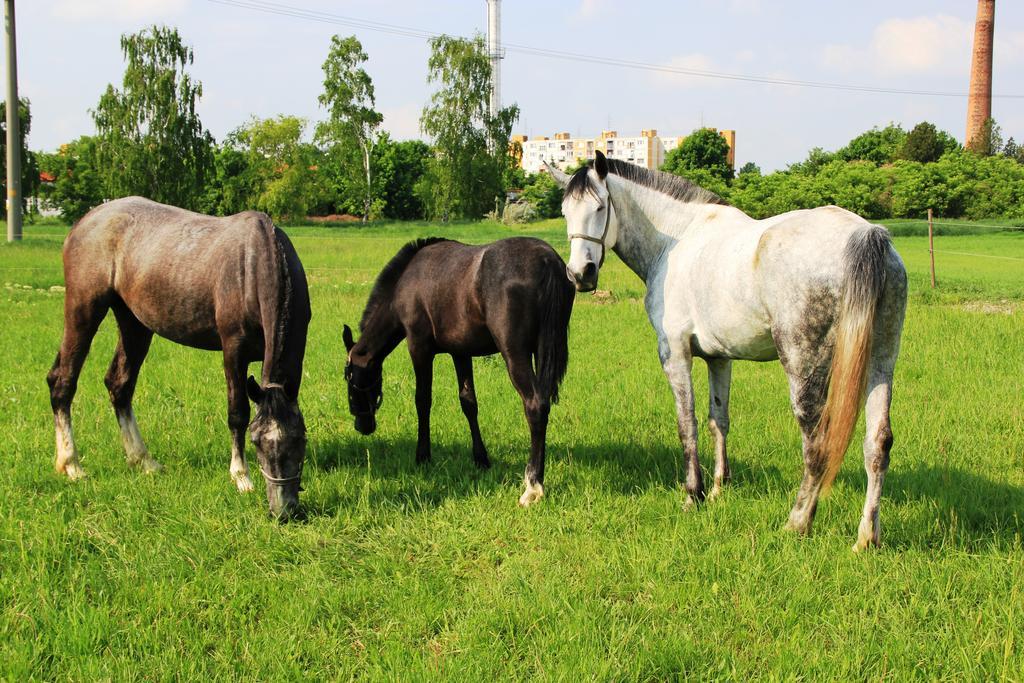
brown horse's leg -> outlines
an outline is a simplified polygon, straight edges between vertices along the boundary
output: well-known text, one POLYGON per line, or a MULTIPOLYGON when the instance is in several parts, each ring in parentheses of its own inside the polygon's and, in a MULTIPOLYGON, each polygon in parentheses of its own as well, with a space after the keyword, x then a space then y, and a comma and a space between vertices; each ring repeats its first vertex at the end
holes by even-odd
POLYGON ((487 451, 482 439, 478 424, 478 409, 473 376, 472 357, 452 355, 459 386, 459 396, 462 410, 468 422, 472 439, 474 460, 478 467, 483 468, 491 467, 487 451))
POLYGON ((120 428, 128 465, 149 473, 162 469, 161 465, 151 456, 141 436, 132 406, 132 401, 140 368, 148 352, 153 333, 141 323, 122 301, 117 301, 112 306, 119 328, 119 340, 105 382, 120 428))
POLYGON ((249 424, 250 414, 250 405, 245 386, 248 363, 245 361, 237 340, 222 338, 222 343, 228 402, 228 423, 231 434, 231 458, 229 473, 239 492, 251 492, 254 488, 250 477, 245 455, 246 432, 249 424))
POLYGON ((81 301, 76 297, 73 288, 68 288, 65 301, 65 326, 61 346, 54 363, 47 377, 55 423, 56 447, 55 470, 73 480, 83 477, 85 473, 80 464, 79 457, 74 441, 71 416, 71 405, 76 392, 79 375, 93 338, 108 309, 109 304, 105 298, 100 296, 81 301))
POLYGON ((416 380, 415 400, 418 419, 418 432, 416 452, 416 462, 421 464, 431 461, 430 422, 430 414, 432 399, 432 375, 434 354, 427 344, 409 338, 407 343, 415 374, 416 380))
POLYGON ((545 464, 546 434, 550 405, 550 397, 542 395, 539 388, 530 353, 525 351, 511 351, 503 353, 511 381, 521 396, 531 436, 531 452, 524 476, 525 490, 519 500, 520 505, 526 507, 542 498, 544 494, 543 484, 545 464))

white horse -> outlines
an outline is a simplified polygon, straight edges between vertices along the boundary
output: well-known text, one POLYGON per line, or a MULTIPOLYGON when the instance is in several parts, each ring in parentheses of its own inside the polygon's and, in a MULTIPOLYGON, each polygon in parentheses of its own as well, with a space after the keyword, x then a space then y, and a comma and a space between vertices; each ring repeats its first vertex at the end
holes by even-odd
POLYGON ((906 272, 886 230, 836 206, 792 212, 756 221, 713 194, 681 178, 603 157, 600 151, 592 165, 569 176, 549 166, 548 170, 565 189, 563 205, 571 248, 566 272, 579 291, 594 290, 607 250, 611 249, 647 284, 646 311, 657 335, 659 356, 676 401, 678 429, 686 461, 687 507, 703 501, 704 489, 697 455, 697 432, 691 374, 694 355, 707 361, 710 393, 708 426, 714 436, 716 460, 710 499, 718 496, 729 475, 726 445, 732 360, 780 360, 788 378, 792 408, 803 434, 804 478, 786 527, 805 535, 810 532, 819 494, 831 485, 850 441, 865 393, 867 430, 864 445, 867 494, 854 551, 880 544, 879 501, 893 441, 889 417, 893 372, 898 353, 907 295, 906 272))

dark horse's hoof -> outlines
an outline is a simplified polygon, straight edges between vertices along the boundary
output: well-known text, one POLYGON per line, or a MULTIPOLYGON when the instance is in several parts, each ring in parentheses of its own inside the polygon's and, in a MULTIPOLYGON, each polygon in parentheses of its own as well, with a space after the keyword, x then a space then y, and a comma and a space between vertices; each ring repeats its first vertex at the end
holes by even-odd
POLYGON ((431 454, 429 453, 423 454, 417 453, 415 460, 417 465, 425 465, 430 463, 431 459, 431 454))
POLYGON ((490 469, 492 464, 487 455, 485 454, 482 456, 474 456, 474 462, 477 467, 482 470, 490 469))

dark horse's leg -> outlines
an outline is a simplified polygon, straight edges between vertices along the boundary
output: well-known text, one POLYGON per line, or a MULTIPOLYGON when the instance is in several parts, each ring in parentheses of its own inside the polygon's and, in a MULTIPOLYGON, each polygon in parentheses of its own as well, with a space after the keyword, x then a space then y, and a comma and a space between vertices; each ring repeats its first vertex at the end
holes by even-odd
POLYGON ((246 376, 248 364, 240 347, 240 340, 222 337, 224 368, 227 386, 228 410, 228 423, 231 434, 231 458, 229 473, 239 492, 252 492, 254 487, 250 477, 245 455, 246 432, 249 424, 250 406, 246 390, 246 376))
POLYGON ((432 376, 434 353, 429 344, 409 337, 407 343, 416 378, 415 400, 418 419, 418 434, 416 452, 416 462, 422 464, 430 461, 431 457, 430 426, 430 414, 432 398, 432 376))
POLYGON ((160 470, 161 466, 150 454, 141 436, 132 406, 132 401, 140 368, 148 352, 153 333, 143 325, 122 301, 118 300, 111 304, 119 327, 119 339, 112 362, 105 378, 105 382, 120 428, 128 465, 148 473, 160 470))
POLYGON ((481 468, 489 468, 490 464, 487 451, 482 439, 478 424, 478 409, 473 376, 472 357, 452 355, 459 386, 459 395, 461 407, 469 425, 473 446, 473 455, 475 463, 481 468))
POLYGON ((61 346, 54 363, 47 376, 55 425, 56 443, 55 469, 58 473, 62 473, 74 480, 82 477, 86 474, 81 467, 77 450, 74 441, 71 416, 71 405, 76 392, 79 375, 93 338, 109 307, 106 293, 84 297, 79 296, 73 283, 69 281, 65 301, 65 325, 61 346))
POLYGON ((546 434, 550 405, 550 396, 543 395, 539 388, 538 380, 534 370, 530 351, 518 349, 503 352, 510 378, 522 399, 531 437, 531 454, 524 474, 525 490, 519 501, 520 505, 525 507, 539 500, 544 494, 543 485, 545 461, 546 434))

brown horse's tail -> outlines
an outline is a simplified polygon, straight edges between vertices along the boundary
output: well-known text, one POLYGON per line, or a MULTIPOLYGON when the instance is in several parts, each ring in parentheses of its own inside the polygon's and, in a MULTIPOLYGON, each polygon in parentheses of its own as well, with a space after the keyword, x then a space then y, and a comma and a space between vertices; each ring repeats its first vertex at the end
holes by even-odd
POLYGON ((864 396, 871 353, 875 314, 886 283, 886 260, 892 245, 888 231, 878 225, 853 233, 846 246, 844 256, 846 265, 839 314, 836 324, 836 335, 827 396, 813 439, 819 454, 825 459, 826 467, 823 480, 823 490, 829 489, 840 467, 857 421, 864 396))
POLYGON ((558 401, 559 386, 565 374, 568 363, 568 327, 575 296, 575 290, 565 277, 565 267, 563 263, 557 267, 547 268, 538 293, 540 312, 536 357, 536 372, 542 396, 548 397, 553 404, 558 401))

